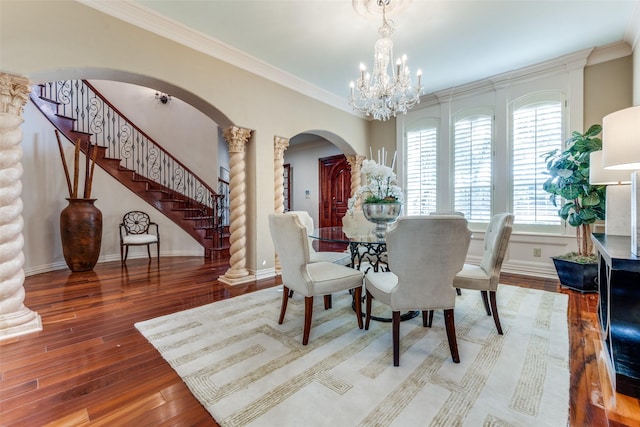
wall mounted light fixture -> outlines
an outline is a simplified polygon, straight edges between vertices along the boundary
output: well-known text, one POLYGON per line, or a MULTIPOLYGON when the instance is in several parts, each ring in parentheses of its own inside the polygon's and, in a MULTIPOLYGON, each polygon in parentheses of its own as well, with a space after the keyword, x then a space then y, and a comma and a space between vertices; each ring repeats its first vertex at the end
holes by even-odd
POLYGON ((172 96, 161 92, 156 91, 155 96, 155 98, 161 102, 163 104, 167 104, 172 98, 172 96))

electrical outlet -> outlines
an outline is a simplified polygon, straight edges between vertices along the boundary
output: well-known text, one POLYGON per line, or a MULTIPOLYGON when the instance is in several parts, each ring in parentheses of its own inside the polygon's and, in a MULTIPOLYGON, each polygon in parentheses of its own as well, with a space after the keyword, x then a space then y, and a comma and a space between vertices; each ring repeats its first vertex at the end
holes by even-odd
POLYGON ((533 256, 536 257, 541 257, 541 248, 533 248, 533 256))

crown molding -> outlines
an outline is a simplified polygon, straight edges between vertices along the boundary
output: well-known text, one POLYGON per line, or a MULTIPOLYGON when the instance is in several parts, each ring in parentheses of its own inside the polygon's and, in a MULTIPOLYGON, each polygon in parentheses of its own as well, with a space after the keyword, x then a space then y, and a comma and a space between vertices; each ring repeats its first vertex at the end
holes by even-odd
POLYGON ((495 90, 501 88, 505 88, 514 83, 518 83, 548 75, 560 73, 582 68, 587 64, 587 59, 594 49, 585 49, 574 53, 519 69, 499 74, 483 79, 459 86, 438 91, 434 93, 435 97, 430 100, 433 101, 442 102, 453 97, 457 98, 474 95, 482 92, 495 90))
POLYGON ((243 52, 214 38, 197 31, 141 5, 128 1, 76 0, 77 2, 120 20, 193 49, 243 70, 341 110, 356 115, 345 99, 318 87, 308 82, 243 52))
POLYGON ((590 66, 624 57, 632 54, 632 48, 626 41, 619 42, 597 48, 589 55, 586 65, 590 66))

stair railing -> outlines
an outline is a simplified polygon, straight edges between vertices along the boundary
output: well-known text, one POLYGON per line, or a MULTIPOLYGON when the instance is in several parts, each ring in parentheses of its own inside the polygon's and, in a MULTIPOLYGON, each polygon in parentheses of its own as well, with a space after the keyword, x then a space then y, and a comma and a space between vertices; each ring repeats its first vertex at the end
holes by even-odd
MULTIPOLYGON (((75 119, 75 131, 89 134, 92 143, 106 148, 106 157, 120 159, 120 165, 134 172, 141 177, 161 185, 163 189, 184 196, 184 209, 194 208, 193 216, 202 216, 202 225, 209 225, 215 229, 221 229, 216 221, 220 218, 219 205, 226 203, 219 200, 224 197, 215 191, 188 168, 164 149, 128 119, 106 99, 87 80, 68 80, 51 82, 40 86, 41 97, 58 102, 58 114, 75 119)), ((168 199, 176 194, 167 194, 168 199)))

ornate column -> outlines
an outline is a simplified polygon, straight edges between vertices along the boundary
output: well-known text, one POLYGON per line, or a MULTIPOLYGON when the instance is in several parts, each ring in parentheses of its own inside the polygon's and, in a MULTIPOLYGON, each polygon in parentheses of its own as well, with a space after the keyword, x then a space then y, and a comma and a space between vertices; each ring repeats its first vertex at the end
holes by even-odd
MULTIPOLYGON (((346 159, 349 164, 351 168, 351 196, 353 196, 361 186, 361 167, 363 162, 366 158, 365 156, 355 155, 346 156, 346 159)), ((361 201, 357 200, 355 204, 355 209, 360 209, 361 201)))
MULTIPOLYGON (((274 136, 274 213, 284 213, 284 152, 289 145, 289 139, 284 137, 274 136)), ((275 270, 278 275, 281 269, 277 253, 275 256, 275 270)))
POLYGON ((225 274, 217 279, 222 282, 231 285, 244 283, 255 280, 255 276, 250 274, 246 268, 246 187, 245 180, 246 176, 245 169, 245 145, 251 134, 250 130, 233 126, 224 130, 224 137, 229 146, 230 164, 230 182, 229 186, 230 198, 230 267, 225 274))
POLYGON ((20 197, 22 188, 21 178, 23 171, 21 162, 22 156, 22 131, 20 127, 23 121, 21 117, 22 108, 29 98, 30 82, 27 78, 0 73, 0 340, 42 330, 41 320, 39 315, 24 306, 24 255, 22 251, 24 241, 22 233, 23 225, 22 211, 23 205, 20 197))

